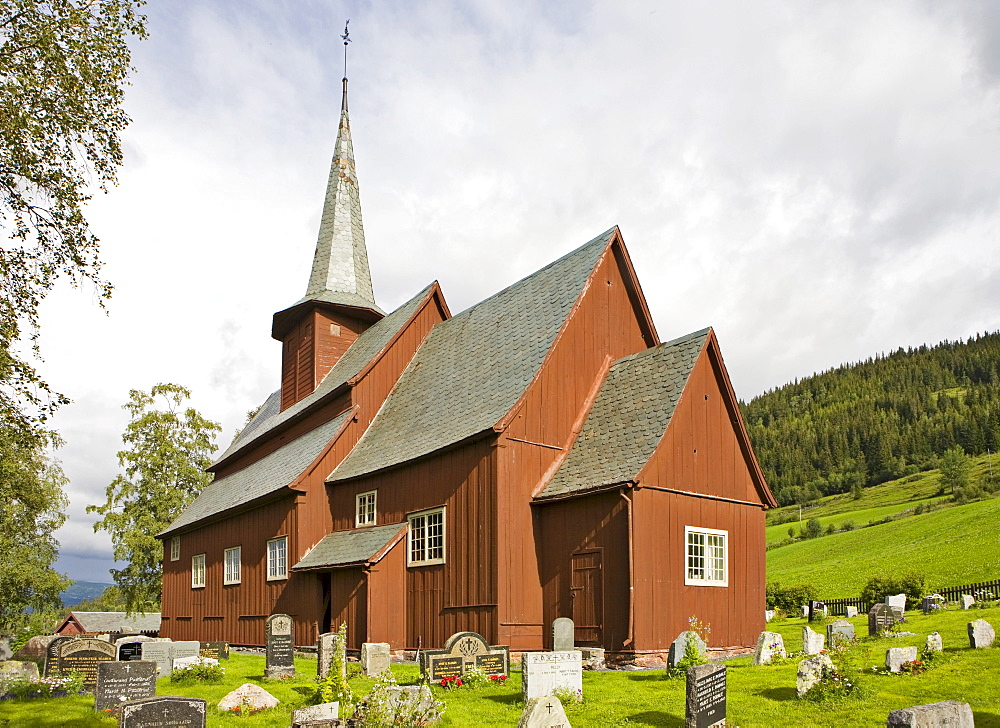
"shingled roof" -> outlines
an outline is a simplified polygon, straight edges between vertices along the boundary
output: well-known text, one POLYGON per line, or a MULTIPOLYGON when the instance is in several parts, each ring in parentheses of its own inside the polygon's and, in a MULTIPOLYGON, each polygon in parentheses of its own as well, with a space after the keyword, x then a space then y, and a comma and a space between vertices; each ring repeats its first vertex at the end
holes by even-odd
POLYGON ((294 566, 293 570, 303 570, 342 567, 365 563, 371 560, 397 537, 405 533, 406 523, 335 532, 327 535, 294 566))
POLYGON ((221 463, 250 443, 259 440, 272 430, 315 404, 323 398, 359 374, 391 341, 396 334, 412 316, 433 287, 433 282, 411 299, 363 332, 331 369, 315 391, 284 411, 280 411, 280 389, 270 395, 258 413, 234 440, 213 467, 221 463))
POLYGON ((395 386, 389 398, 357 445, 327 480, 338 481, 387 468, 430 453, 493 427, 507 414, 535 376, 593 270, 615 234, 614 227, 574 251, 480 303, 434 327, 395 386))
POLYGON ((352 415, 354 410, 350 408, 330 421, 287 443, 278 449, 244 468, 209 484, 185 511, 159 535, 164 536, 209 517, 222 513, 236 506, 256 500, 287 487, 310 465, 352 415))
POLYGON ((607 485, 628 482, 635 478, 652 455, 665 432, 693 368, 711 330, 705 329, 616 361, 611 367, 581 430, 565 460, 549 482, 537 496, 538 500, 563 496, 607 485))
POLYGON ((128 615, 124 612, 96 612, 72 611, 63 622, 63 626, 73 619, 85 632, 94 633, 138 632, 159 632, 161 624, 161 613, 136 614, 128 615))

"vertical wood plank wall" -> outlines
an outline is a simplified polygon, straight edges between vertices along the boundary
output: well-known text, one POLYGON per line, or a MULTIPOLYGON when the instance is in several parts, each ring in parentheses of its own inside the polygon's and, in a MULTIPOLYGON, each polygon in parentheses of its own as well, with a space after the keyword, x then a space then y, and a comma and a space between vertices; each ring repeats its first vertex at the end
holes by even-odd
MULTIPOLYGON (((711 625, 710 646, 752 646, 764 625, 766 565, 763 507, 674 494, 641 487, 634 495, 635 611, 637 646, 643 649, 667 649, 678 634, 688 628, 687 621, 692 615, 711 625), (729 587, 685 586, 685 525, 728 531, 729 587)), ((640 476, 640 485, 657 486, 752 503, 761 503, 722 394, 721 375, 707 350, 701 353, 663 440, 640 476)))
POLYGON ((498 533, 500 613, 500 641, 516 649, 541 649, 549 621, 543 614, 543 593, 536 542, 537 518, 531 499, 544 474, 570 443, 573 424, 581 415, 589 393, 603 378, 608 357, 613 360, 647 348, 655 343, 645 338, 624 281, 622 262, 611 249, 597 267, 589 285, 540 374, 527 391, 523 406, 501 439, 499 472, 502 486, 498 509, 498 533))

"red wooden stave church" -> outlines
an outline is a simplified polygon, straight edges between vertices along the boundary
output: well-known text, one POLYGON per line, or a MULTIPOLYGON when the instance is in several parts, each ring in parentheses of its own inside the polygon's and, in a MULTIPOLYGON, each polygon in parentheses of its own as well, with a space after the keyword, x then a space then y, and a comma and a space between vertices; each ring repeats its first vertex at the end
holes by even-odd
POLYGON ((341 118, 311 276, 305 297, 273 317, 272 337, 282 342, 281 385, 212 467, 215 480, 164 532, 162 636, 260 646, 269 613, 291 614, 298 645, 314 644, 319 634, 347 621, 350 647, 386 641, 396 650, 437 647, 456 631, 473 631, 517 651, 551 648, 550 623, 558 616, 574 618, 577 645, 603 647, 619 660, 648 661, 665 652, 692 615, 711 626, 711 647, 752 646, 764 625, 765 575, 764 510, 776 505, 756 460, 712 329, 660 343, 620 232, 614 227, 539 271, 453 317, 436 281, 388 315, 375 304, 369 273, 349 124, 345 78, 341 118))

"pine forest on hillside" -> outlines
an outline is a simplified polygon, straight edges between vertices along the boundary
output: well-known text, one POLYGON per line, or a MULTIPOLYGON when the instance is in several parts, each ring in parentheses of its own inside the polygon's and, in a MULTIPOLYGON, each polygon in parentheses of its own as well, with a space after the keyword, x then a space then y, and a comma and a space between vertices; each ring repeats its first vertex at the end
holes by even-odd
POLYGON ((1000 450, 1000 331, 976 336, 964 342, 944 342, 936 346, 896 351, 855 364, 844 365, 767 392, 742 406, 755 451, 774 494, 781 505, 810 502, 823 495, 850 492, 908 474, 937 467, 943 454, 958 444, 971 456, 1000 450))

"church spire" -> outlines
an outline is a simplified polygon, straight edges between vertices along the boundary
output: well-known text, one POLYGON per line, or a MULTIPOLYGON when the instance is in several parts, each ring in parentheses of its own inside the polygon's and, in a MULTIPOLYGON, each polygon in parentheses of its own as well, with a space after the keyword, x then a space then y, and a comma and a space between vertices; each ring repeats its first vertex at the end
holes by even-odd
POLYGON ((339 127, 310 278, 308 284, 305 298, 371 308, 378 311, 374 298, 364 235, 358 186, 348 113, 347 92, 347 77, 343 81, 343 92, 339 127))

